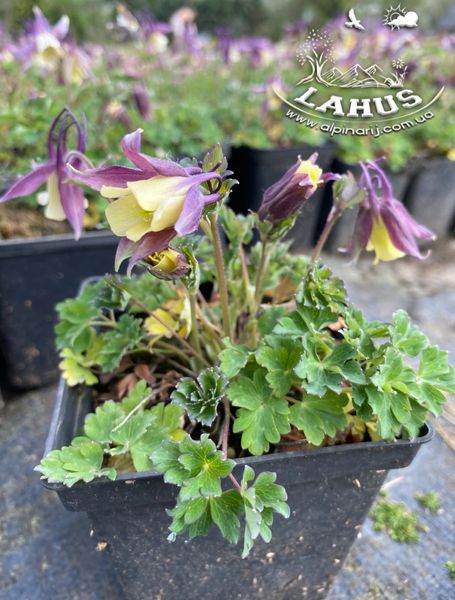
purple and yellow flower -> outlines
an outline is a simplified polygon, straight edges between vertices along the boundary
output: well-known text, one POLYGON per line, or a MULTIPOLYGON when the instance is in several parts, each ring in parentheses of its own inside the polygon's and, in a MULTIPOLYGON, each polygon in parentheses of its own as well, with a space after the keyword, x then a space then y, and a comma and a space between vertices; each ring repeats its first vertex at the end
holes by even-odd
POLYGON ((182 278, 190 269, 190 265, 185 255, 182 253, 172 248, 167 248, 167 249, 157 252, 144 258, 143 261, 146 266, 148 271, 160 279, 175 280, 182 278))
POLYGON ((436 240, 435 234, 427 228, 416 222, 401 202, 394 198, 391 184, 384 172, 378 165, 376 161, 368 161, 360 164, 362 171, 360 185, 366 189, 366 196, 360 206, 354 233, 354 237, 350 249, 358 256, 362 250, 375 251, 375 265, 380 261, 392 261, 407 255, 422 259, 428 257, 420 252, 417 240, 436 240))
POLYGON ((111 201, 106 210, 106 217, 114 234, 122 238, 117 251, 116 270, 124 259, 130 258, 129 271, 141 259, 167 248, 173 238, 190 234, 197 230, 205 208, 219 200, 221 196, 218 192, 222 178, 217 172, 204 172, 199 166, 184 167, 176 162, 151 157, 142 153, 140 149, 142 130, 138 130, 125 136, 122 141, 122 147, 125 157, 133 163, 136 167, 109 166, 81 171, 72 168, 74 178, 95 189, 111 201), (207 182, 211 187, 209 192, 201 186, 207 182))
POLYGON ((296 214, 316 191, 320 187, 329 181, 338 179, 339 175, 330 172, 324 173, 316 163, 319 154, 314 153, 307 160, 303 160, 299 156, 296 163, 275 183, 265 191, 259 213, 260 217, 274 223, 278 223, 296 214))
POLYGON ((62 40, 67 36, 69 28, 69 16, 63 15, 57 23, 53 27, 49 22, 39 8, 35 6, 33 9, 34 15, 34 19, 32 23, 27 37, 33 61, 39 66, 47 69, 51 69, 58 65, 64 54, 64 51, 61 44, 62 40))
POLYGON ((80 237, 82 231, 86 202, 82 188, 69 181, 68 165, 79 169, 86 163, 83 154, 85 147, 85 119, 80 123, 69 110, 65 109, 60 112, 51 125, 48 135, 48 149, 49 157, 46 162, 34 165, 31 172, 19 178, 0 198, 0 203, 17 198, 30 195, 47 182, 47 191, 41 194, 40 203, 46 205, 45 216, 50 219, 60 221, 67 219, 74 231, 76 240, 80 237), (77 131, 76 151, 69 151, 67 146, 69 131, 73 128, 77 131))

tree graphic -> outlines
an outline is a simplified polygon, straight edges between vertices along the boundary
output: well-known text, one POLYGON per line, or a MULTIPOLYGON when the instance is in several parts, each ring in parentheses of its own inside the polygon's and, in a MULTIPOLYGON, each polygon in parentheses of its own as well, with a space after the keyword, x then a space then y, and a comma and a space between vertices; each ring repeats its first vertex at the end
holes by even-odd
POLYGON ((332 48, 333 44, 333 40, 327 33, 312 29, 307 36, 306 40, 297 48, 297 60, 303 66, 310 65, 311 73, 298 82, 298 85, 315 80, 326 85, 328 85, 324 78, 322 71, 327 62, 333 62, 333 53, 332 48))

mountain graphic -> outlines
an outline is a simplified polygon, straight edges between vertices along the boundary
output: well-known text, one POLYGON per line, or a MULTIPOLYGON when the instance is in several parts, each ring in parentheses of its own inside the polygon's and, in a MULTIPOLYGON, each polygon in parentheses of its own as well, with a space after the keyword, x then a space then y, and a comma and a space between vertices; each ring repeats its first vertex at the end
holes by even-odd
POLYGON ((324 77, 327 82, 331 82, 333 81, 342 75, 342 71, 336 67, 334 67, 325 73, 324 72, 324 77))
POLYGON ((375 64, 374 64, 364 70, 369 74, 369 75, 374 76, 378 73, 382 73, 384 71, 383 70, 379 65, 375 64))
POLYGON ((323 74, 324 81, 331 86, 348 88, 379 87, 395 87, 394 82, 397 78, 391 73, 386 75, 382 68, 376 64, 371 65, 366 69, 359 64, 355 64, 344 73, 335 67, 329 70, 323 74))

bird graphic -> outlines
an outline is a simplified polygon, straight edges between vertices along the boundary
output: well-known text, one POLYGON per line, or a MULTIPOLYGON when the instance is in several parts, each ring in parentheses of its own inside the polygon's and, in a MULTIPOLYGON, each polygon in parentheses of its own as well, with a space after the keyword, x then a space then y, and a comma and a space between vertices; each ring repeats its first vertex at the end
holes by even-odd
POLYGON ((364 31, 365 29, 363 25, 361 23, 359 19, 355 16, 354 10, 352 7, 348 12, 348 17, 349 21, 345 22, 346 27, 364 31))

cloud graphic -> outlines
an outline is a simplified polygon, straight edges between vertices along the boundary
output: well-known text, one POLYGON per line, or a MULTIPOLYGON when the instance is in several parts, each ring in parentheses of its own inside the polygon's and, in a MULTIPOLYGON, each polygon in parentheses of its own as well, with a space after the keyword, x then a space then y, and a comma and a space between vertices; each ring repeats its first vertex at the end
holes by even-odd
POLYGON ((394 27, 406 27, 408 28, 417 27, 418 19, 418 14, 413 11, 408 11, 405 15, 401 16, 401 15, 389 21, 388 21, 387 25, 394 27))

